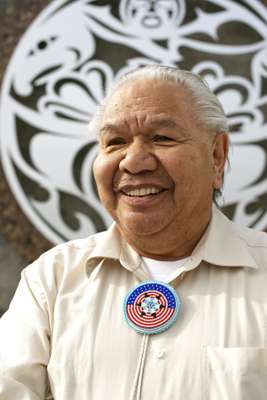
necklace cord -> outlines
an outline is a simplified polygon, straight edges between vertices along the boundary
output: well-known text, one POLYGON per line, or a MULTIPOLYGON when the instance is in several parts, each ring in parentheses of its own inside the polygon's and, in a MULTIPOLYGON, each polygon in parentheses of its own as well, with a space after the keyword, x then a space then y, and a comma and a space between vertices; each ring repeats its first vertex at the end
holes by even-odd
POLYGON ((141 392, 142 382, 144 370, 144 365, 147 352, 148 345, 149 335, 144 334, 142 338, 141 346, 140 351, 138 362, 135 375, 134 380, 133 386, 130 398, 130 400, 140 400, 141 398, 141 392))

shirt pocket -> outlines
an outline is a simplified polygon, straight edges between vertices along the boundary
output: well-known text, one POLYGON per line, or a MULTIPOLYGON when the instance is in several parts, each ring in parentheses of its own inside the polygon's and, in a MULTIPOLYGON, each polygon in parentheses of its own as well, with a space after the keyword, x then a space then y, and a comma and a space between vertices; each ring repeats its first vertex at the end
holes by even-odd
POLYGON ((267 348, 250 347, 246 348, 222 348, 209 346, 204 348, 203 363, 203 383, 202 400, 254 400, 267 400, 267 348))

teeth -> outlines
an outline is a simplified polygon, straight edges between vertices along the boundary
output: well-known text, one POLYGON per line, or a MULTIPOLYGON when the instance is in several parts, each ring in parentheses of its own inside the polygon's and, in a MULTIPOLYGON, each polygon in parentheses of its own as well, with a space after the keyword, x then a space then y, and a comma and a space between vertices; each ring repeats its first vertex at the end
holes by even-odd
POLYGON ((150 188, 142 188, 138 189, 128 190, 125 192, 128 196, 146 196, 152 194, 156 194, 162 191, 164 189, 154 188, 156 187, 152 187, 150 188))

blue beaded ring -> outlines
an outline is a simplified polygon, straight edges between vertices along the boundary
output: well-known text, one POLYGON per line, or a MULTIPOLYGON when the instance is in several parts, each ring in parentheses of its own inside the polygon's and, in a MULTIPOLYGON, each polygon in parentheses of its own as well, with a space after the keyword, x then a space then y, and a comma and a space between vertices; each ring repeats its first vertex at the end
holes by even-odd
POLYGON ((176 321, 181 305, 180 299, 173 288, 169 285, 165 283, 157 281, 145 281, 134 287, 127 295, 124 302, 124 313, 127 323, 135 330, 139 333, 148 334, 155 334, 160 333, 166 330, 176 321))

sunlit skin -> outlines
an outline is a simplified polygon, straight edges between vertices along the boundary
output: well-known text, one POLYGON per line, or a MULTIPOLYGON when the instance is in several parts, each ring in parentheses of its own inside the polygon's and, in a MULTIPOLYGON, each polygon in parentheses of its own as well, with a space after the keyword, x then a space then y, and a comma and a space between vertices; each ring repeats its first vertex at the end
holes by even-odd
POLYGON ((94 172, 101 201, 116 222, 123 237, 140 255, 156 259, 171 260, 182 258, 190 255, 206 229, 211 217, 213 189, 221 187, 223 171, 228 149, 228 137, 223 132, 217 135, 213 132, 209 132, 196 119, 190 94, 178 84, 152 80, 140 80, 135 82, 125 84, 112 95, 105 109, 101 125, 100 150, 94 165, 94 172), (143 196, 137 195, 140 188, 151 189, 154 193, 143 196))

